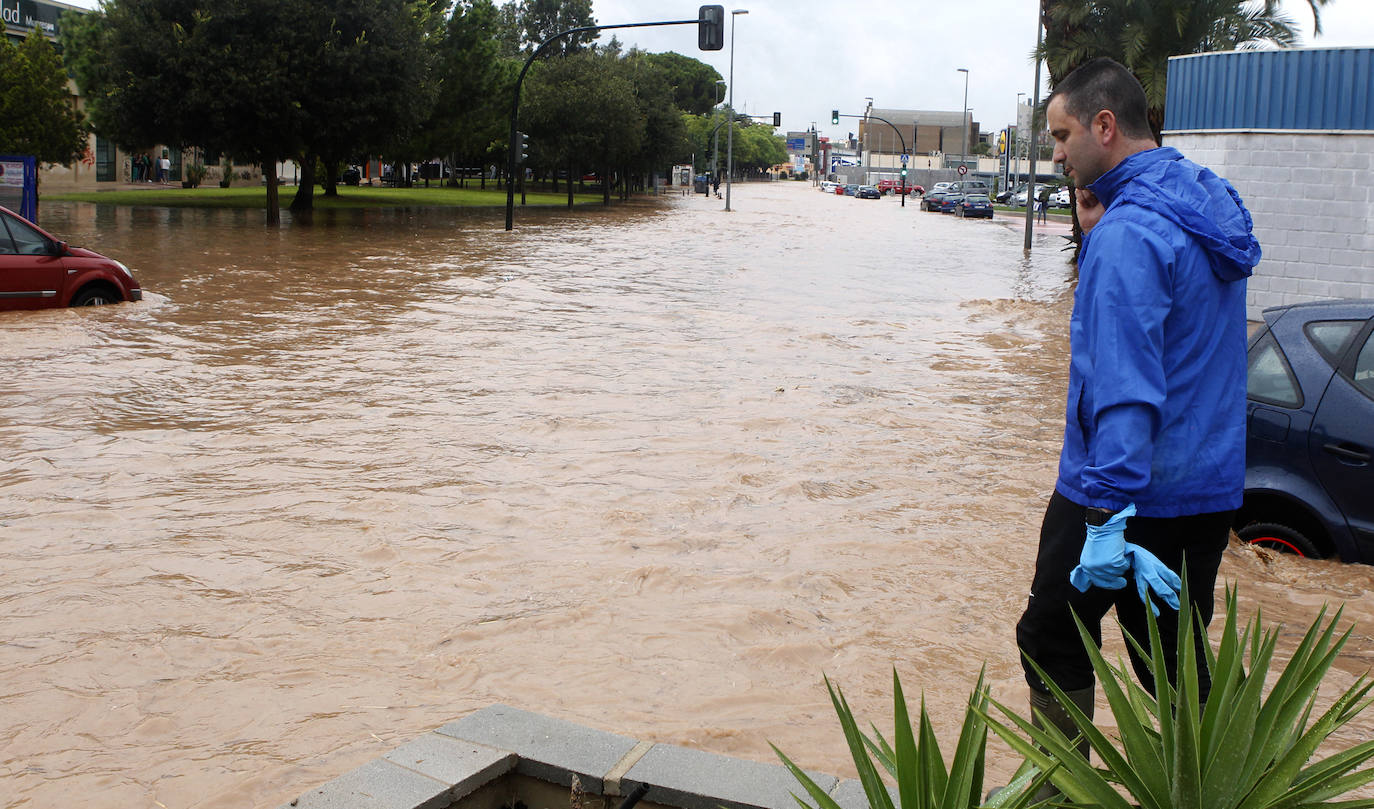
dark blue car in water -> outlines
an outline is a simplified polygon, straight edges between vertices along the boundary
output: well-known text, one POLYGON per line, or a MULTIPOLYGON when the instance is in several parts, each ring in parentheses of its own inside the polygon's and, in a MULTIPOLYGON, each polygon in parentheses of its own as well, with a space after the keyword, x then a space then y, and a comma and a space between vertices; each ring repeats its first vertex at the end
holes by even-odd
POLYGON ((1269 308, 1263 312, 1264 324, 1250 335, 1248 367, 1247 465, 1244 502, 1234 527, 1243 541, 1308 557, 1334 557, 1344 561, 1374 564, 1374 300, 1336 300, 1269 308))

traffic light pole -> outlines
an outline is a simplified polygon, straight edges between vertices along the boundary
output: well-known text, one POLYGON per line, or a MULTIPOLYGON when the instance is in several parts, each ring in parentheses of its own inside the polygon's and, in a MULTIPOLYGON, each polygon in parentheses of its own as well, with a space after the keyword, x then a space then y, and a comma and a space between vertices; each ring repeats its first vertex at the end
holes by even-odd
MULTIPOLYGON (((838 118, 846 117, 877 120, 887 124, 894 130, 899 138, 902 150, 901 154, 905 157, 909 154, 901 131, 894 123, 875 115, 863 115, 841 114, 836 112, 832 114, 832 122, 838 123, 838 118)), ((900 182, 899 195, 901 199, 901 207, 905 207, 906 191, 905 172, 906 168, 904 163, 900 182)))
POLYGON ((517 147, 516 143, 519 107, 522 84, 526 74, 533 63, 551 44, 563 38, 579 33, 596 32, 615 29, 680 25, 701 25, 704 20, 698 19, 609 25, 585 26, 566 30, 553 35, 541 43, 527 59, 520 73, 514 88, 512 106, 510 115, 505 230, 509 231, 513 230, 514 185, 517 168, 517 147))

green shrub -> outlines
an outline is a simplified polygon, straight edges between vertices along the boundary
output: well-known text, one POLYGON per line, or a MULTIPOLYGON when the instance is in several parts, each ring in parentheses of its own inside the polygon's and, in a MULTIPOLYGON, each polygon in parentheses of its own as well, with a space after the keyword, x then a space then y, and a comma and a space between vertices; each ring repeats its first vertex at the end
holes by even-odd
MULTIPOLYGON (((901 809, 967 809, 981 805, 988 727, 985 718, 989 697, 982 673, 970 698, 952 760, 947 768, 922 699, 918 730, 912 728, 899 676, 893 671, 894 694, 895 748, 873 727, 873 737, 863 734, 841 691, 826 678, 826 684, 871 809, 894 809, 892 798, 877 769, 880 764, 896 782, 901 809)), ((987 806, 1003 809, 1019 809, 1029 805, 1036 790, 1049 777, 1024 768, 1007 788, 1000 790, 987 806)), ((774 745, 773 749, 816 804, 810 804, 794 793, 794 797, 803 809, 840 809, 839 805, 804 772, 774 745)))
POLYGON ((1186 609, 1178 615, 1177 688, 1168 681, 1156 622, 1149 615, 1150 651, 1130 641, 1148 661, 1156 684, 1153 694, 1137 684, 1126 661, 1110 667, 1080 622, 1079 630, 1118 727, 1115 745, 1045 676, 1052 690, 1105 766, 1095 770, 1070 739, 1052 727, 1040 728, 992 701, 1019 731, 984 714, 991 728, 1035 766, 1050 769, 1050 780, 1070 802, 1119 809, 1302 809, 1321 806, 1355 809, 1374 807, 1374 800, 1332 801, 1374 780, 1374 768, 1359 769, 1374 757, 1374 740, 1314 761, 1316 750, 1335 732, 1370 705, 1371 680, 1363 675, 1314 719, 1319 687, 1352 632, 1349 628, 1337 637, 1340 610, 1328 621, 1324 607, 1265 696, 1279 629, 1259 630, 1259 615, 1238 630, 1236 590, 1228 588, 1220 641, 1215 652, 1208 641, 1200 661, 1194 643, 1195 630, 1206 640, 1207 632, 1186 609), (1199 681, 1205 665, 1213 684, 1204 706, 1200 704, 1199 681))

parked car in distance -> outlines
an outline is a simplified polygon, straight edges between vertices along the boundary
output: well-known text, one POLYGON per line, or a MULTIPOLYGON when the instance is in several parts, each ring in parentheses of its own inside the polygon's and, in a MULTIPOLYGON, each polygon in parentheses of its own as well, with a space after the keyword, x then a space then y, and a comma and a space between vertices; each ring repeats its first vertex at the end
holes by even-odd
POLYGON ((859 186, 855 194, 856 198, 865 199, 880 199, 882 195, 881 191, 877 187, 869 185, 859 186))
POLYGON ((993 218, 993 207, 991 201, 986 195, 978 193, 969 193, 962 196, 955 205, 955 214, 960 217, 967 218, 993 218))
POLYGON ((951 189, 962 193, 979 193, 987 195, 991 193, 991 188, 987 182, 980 180, 965 180, 953 182, 950 187, 951 189))
POLYGON ((820 189, 822 193, 834 193, 835 187, 839 184, 832 181, 822 181, 820 184, 820 189))
POLYGON ((963 194, 953 190, 949 190, 942 194, 936 208, 941 213, 953 213, 959 202, 964 198, 963 194))
POLYGON ((1009 203, 1013 201, 1019 193, 1024 200, 1024 194, 1026 187, 1026 183, 1021 183, 1015 188, 1006 188, 1000 191, 994 198, 998 203, 1009 203))
POLYGON ((1055 207, 1066 208, 1070 207, 1072 203, 1072 195, 1068 186, 1061 186, 1051 193, 1050 204, 1055 207))
POLYGON ((849 184, 845 184, 842 188, 842 193, 847 196, 855 196, 859 187, 861 187, 857 184, 851 183, 849 184))
POLYGON ((900 180, 884 179, 877 182, 877 187, 883 195, 889 195, 895 193, 899 193, 903 195, 915 193, 921 193, 923 190, 920 186, 908 184, 903 184, 900 180))
POLYGON ((1244 500, 1233 525, 1242 541, 1310 557, 1336 557, 1344 561, 1374 564, 1374 402, 1374 299, 1313 302, 1265 309, 1263 325, 1250 336, 1248 353, 1246 471, 1244 500))
POLYGON ((0 310, 33 309, 96 305, 115 302, 142 300, 142 288, 124 264, 87 249, 71 246, 9 209, 0 206, 0 310))
POLYGON ((927 211, 937 211, 942 200, 945 194, 949 193, 948 188, 934 190, 924 195, 921 201, 922 210, 927 211))

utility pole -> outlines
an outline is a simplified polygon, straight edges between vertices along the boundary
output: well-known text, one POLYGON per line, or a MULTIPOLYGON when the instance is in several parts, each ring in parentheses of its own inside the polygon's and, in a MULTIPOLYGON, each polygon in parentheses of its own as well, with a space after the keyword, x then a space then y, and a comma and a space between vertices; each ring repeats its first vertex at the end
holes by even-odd
MULTIPOLYGON (((1035 113, 1039 105, 1042 60, 1037 56, 1035 69, 1034 98, 1031 110, 1028 142, 1029 172, 1027 187, 1027 202, 1023 250, 1029 251, 1031 247, 1034 215, 1033 211, 1035 194, 1036 166, 1036 158, 1038 135, 1035 124, 1035 113)), ((1036 55, 1040 53, 1043 41, 1043 0, 1037 1, 1037 18, 1036 55)))

